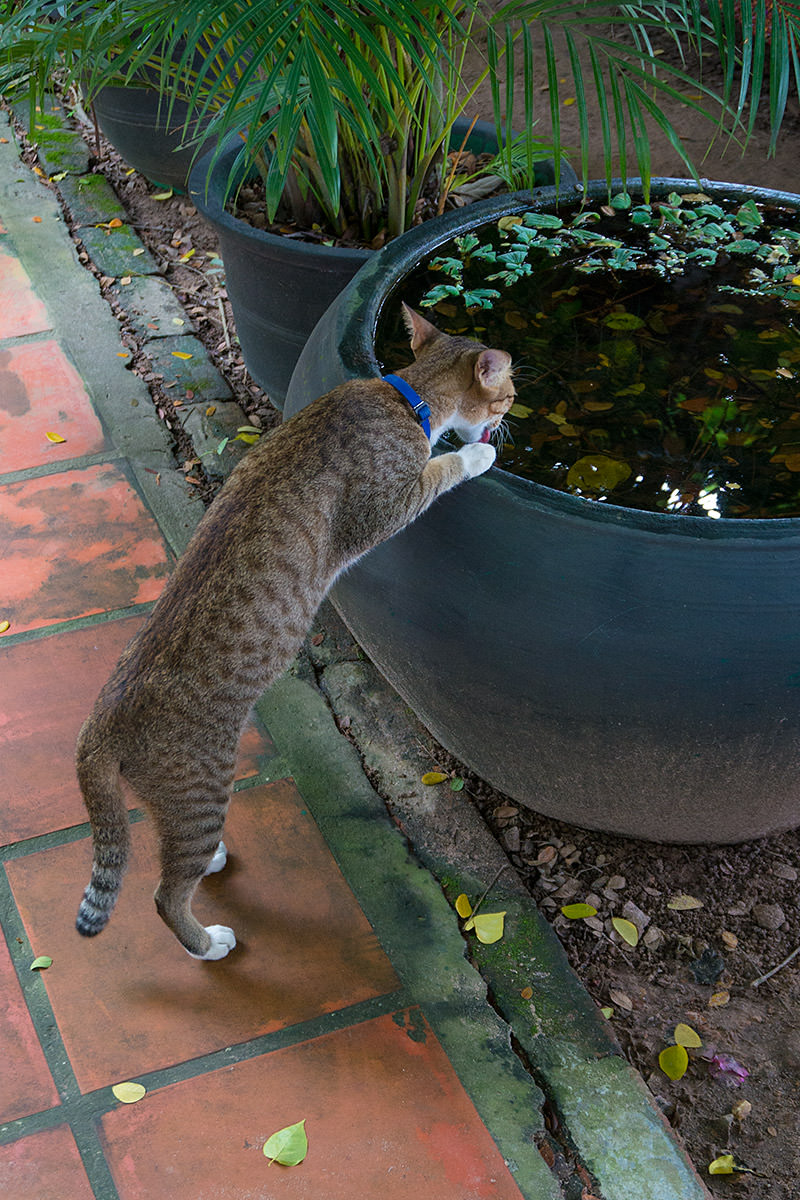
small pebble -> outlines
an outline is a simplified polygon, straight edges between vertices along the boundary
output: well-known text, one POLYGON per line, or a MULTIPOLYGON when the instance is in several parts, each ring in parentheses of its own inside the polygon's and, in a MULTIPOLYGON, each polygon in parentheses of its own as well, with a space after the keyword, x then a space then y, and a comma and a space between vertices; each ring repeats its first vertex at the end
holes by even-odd
POLYGON ((753 906, 752 914, 755 920, 760 927, 768 930, 778 930, 785 920, 785 915, 781 906, 777 904, 757 904, 753 906))
POLYGON ((787 881, 796 881, 798 877, 798 873, 796 869, 787 864, 778 863, 774 865, 772 869, 772 874, 787 881))

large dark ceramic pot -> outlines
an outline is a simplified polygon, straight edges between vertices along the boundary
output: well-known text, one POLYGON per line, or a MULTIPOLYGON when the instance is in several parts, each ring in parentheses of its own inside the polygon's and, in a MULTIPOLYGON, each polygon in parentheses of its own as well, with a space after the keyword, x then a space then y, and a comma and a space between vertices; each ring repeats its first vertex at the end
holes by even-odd
POLYGON ((184 145, 183 126, 188 109, 185 103, 176 101, 169 116, 160 105, 159 92, 146 87, 108 86, 99 91, 92 102, 99 128, 124 159, 153 183, 173 188, 177 192, 185 192, 192 161, 200 153, 210 149, 210 145, 184 145))
MULTIPOLYGON (((800 824, 800 519, 721 520, 633 511, 566 494, 495 469, 444 496, 413 526, 370 553, 335 586, 334 603, 367 653, 441 743, 497 788, 539 812, 580 825, 655 840, 695 842, 740 841, 800 824)), ((287 417, 344 379, 379 373, 373 346, 377 317, 396 285, 437 246, 455 234, 532 206, 530 194, 485 203, 408 233, 366 265, 316 328, 294 372, 285 412, 287 417)), ((800 206, 800 197, 704 183, 703 191, 800 206)), ((671 180, 654 185, 655 197, 674 189, 697 190, 696 183, 671 180)), ((552 207, 553 195, 544 191, 532 203, 552 207)))
MULTIPOLYGON (((283 237, 255 228, 226 211, 224 203, 231 166, 242 144, 235 140, 212 165, 213 153, 198 161, 191 174, 189 192, 193 202, 218 235, 225 271, 227 288, 245 364, 255 381, 266 391, 274 405, 282 410, 296 361, 318 320, 354 275, 375 253, 369 249, 332 247, 283 237)), ((467 144, 479 153, 496 144, 495 127, 478 121, 467 144)), ((543 184, 553 182, 552 162, 538 165, 543 184)), ((455 143, 463 136, 469 126, 463 121, 455 123, 455 143)), ((567 183, 574 182, 575 174, 566 164, 561 173, 567 183)))

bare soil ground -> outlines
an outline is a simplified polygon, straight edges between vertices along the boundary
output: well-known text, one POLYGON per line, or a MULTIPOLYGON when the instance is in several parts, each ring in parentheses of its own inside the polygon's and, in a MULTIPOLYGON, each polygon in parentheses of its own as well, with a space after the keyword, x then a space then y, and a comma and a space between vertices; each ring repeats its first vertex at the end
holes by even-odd
MULTIPOLYGON (((606 1008, 622 1046, 679 1133, 715 1197, 788 1200, 797 1194, 800 1175, 800 1130, 797 1117, 800 1098, 800 956, 781 966, 800 943, 800 834, 795 832, 738 846, 671 846, 638 842, 581 830, 540 816, 495 792, 431 741, 430 765, 460 776, 491 831, 560 935, 574 968, 599 1005, 606 1008), (691 1050, 688 1072, 674 1083, 659 1069, 658 1053, 671 1043, 677 1023, 688 1023, 702 1038, 702 1048, 691 1050), (637 947, 628 946, 612 928, 612 916, 629 919, 641 934, 637 947), (744 1170, 709 1178, 707 1164, 728 1152, 744 1170), (575 901, 593 905, 596 917, 570 920, 560 910, 575 901), (678 896, 692 897, 692 907, 673 907, 678 896)), ((86 138, 95 156, 93 169, 106 175, 130 214, 130 221, 154 255, 251 421, 265 428, 281 419, 243 367, 222 278, 214 269, 217 249, 214 236, 185 198, 153 199, 159 193, 87 129, 86 138)), ((794 106, 778 158, 766 160, 767 131, 758 128, 744 159, 732 148, 721 158, 715 150, 704 168, 710 177, 795 191, 800 170, 800 120, 794 106)), ((181 416, 128 330, 122 334, 135 353, 133 366, 148 381, 161 414, 173 432, 190 484, 212 494, 181 428, 181 416)), ((654 155, 658 175, 684 174, 670 147, 656 143, 654 155)), ((677 122, 690 145, 706 145, 707 129, 689 112, 677 122)), ((491 116, 487 96, 480 116, 491 116)))

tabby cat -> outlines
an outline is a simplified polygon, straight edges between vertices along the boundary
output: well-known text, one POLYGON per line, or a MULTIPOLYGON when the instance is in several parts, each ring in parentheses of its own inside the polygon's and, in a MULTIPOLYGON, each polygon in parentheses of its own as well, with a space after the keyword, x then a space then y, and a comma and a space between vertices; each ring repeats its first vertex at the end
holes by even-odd
POLYGON ((221 840, 241 730, 257 697, 283 672, 297 651, 319 605, 339 573, 370 549, 417 518, 438 495, 491 467, 496 453, 489 440, 514 400, 510 355, 465 338, 447 336, 410 309, 403 309, 416 360, 398 376, 357 380, 340 385, 266 436, 241 460, 204 516, 144 627, 127 646, 78 737, 77 772, 93 830, 95 862, 76 920, 79 933, 92 937, 106 925, 119 892, 129 852, 128 818, 120 784, 121 775, 151 812, 160 842, 161 877, 154 897, 158 913, 193 958, 222 959, 236 943, 231 928, 201 925, 191 913, 191 899, 201 877, 225 866, 226 850, 221 840), (461 449, 432 458, 430 448, 446 430, 454 430, 466 444, 461 449))

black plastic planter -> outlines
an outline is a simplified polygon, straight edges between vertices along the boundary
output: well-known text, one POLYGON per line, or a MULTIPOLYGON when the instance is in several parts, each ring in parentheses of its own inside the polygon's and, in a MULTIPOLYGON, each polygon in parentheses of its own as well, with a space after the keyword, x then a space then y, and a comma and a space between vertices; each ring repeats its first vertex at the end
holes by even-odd
MULTIPOLYGON (((576 824, 653 840, 732 843, 800 824, 800 519, 730 521, 632 511, 564 494, 495 469, 442 498, 418 523, 373 551, 336 584, 334 602, 361 645, 441 743, 496 787, 537 811, 576 824)), ((377 317, 397 283, 449 236, 535 205, 553 207, 553 192, 489 201, 409 232, 366 265, 318 325, 294 372, 286 408, 288 416, 347 377, 379 373, 373 347, 377 317)), ((800 206, 800 196, 702 182, 704 191, 800 206)), ((698 188, 693 181, 657 181, 653 195, 698 188)))
MULTIPOLYGON (((192 201, 213 227, 219 239, 236 329, 247 369, 277 408, 282 410, 291 376, 298 358, 315 325, 339 293, 375 252, 367 249, 330 247, 279 236, 255 228, 225 211, 224 202, 230 169, 242 143, 231 142, 212 167, 212 153, 197 162, 191 174, 189 190, 192 201)), ((479 121, 466 144, 479 152, 496 143, 495 126, 479 121)), ((544 184, 553 182, 553 163, 542 163, 538 165, 544 184)), ((457 145, 469 126, 463 120, 456 123, 453 140, 457 145)), ((575 173, 565 164, 561 174, 567 187, 574 183, 575 173)))
POLYGON ((145 87, 122 87, 110 86, 100 90, 94 98, 93 107, 100 129, 125 160, 153 183, 173 188, 176 192, 185 192, 192 161, 199 152, 197 145, 184 145, 183 126, 188 109, 185 103, 176 101, 167 120, 166 101, 160 109, 159 92, 145 87))

